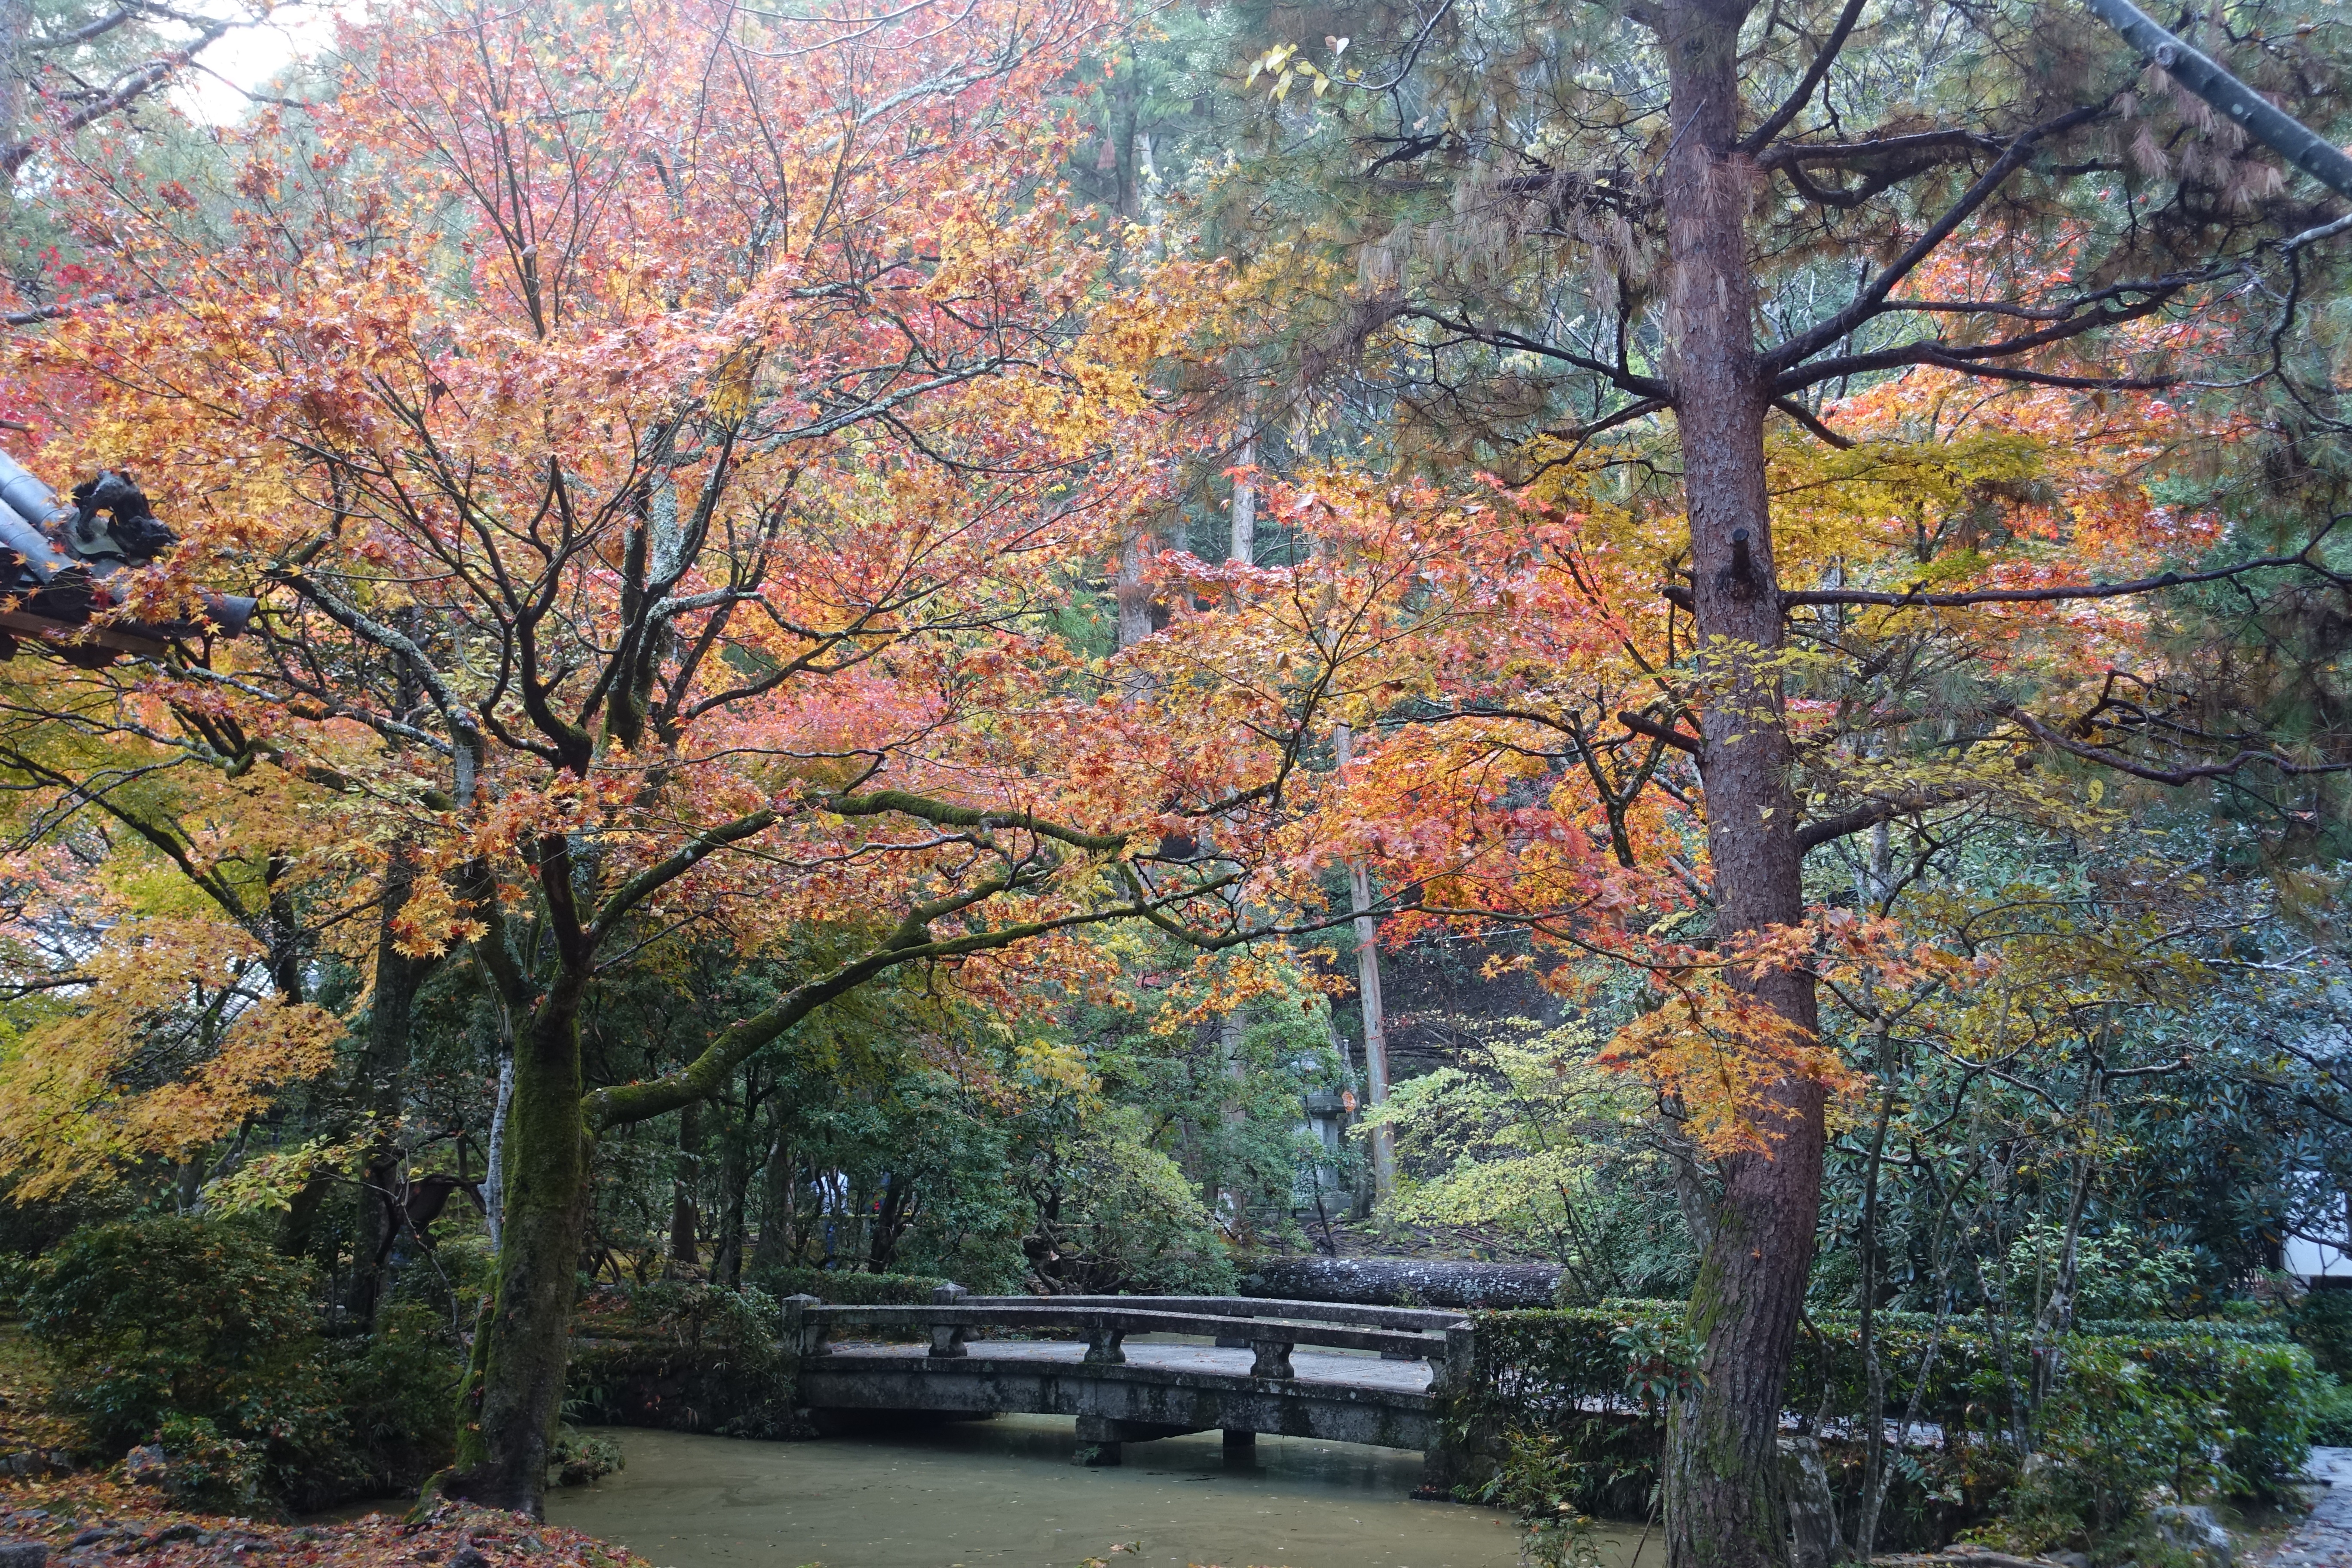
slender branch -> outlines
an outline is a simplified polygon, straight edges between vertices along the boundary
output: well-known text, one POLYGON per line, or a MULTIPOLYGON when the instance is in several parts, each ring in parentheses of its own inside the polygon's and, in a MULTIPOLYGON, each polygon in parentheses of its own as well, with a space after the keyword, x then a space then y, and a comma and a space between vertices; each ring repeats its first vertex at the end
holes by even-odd
POLYGON ((1757 161, 1759 167, 1768 170, 1791 169, 1807 164, 1855 163, 1947 149, 1987 153, 2002 145, 1997 139, 1978 132, 1953 129, 1874 138, 1849 143, 1787 143, 1760 152, 1757 161))
POLYGON ((1766 147, 1801 112, 1842 50, 1867 0, 1848 0, 1830 35, 1798 86, 1768 119, 1738 144, 1738 151, 1752 155, 1766 147))
POLYGON ((777 812, 763 809, 697 835, 686 846, 631 879, 607 899, 591 921, 587 939, 591 948, 612 930, 620 918, 662 887, 680 877, 715 851, 757 836, 779 820, 777 812))
POLYGON ((1622 711, 1615 715, 1617 721, 1632 731, 1675 747, 1695 756, 1703 754, 1700 742, 1667 726, 1631 711, 1622 711))
POLYGON ((2104 748, 2071 741, 2012 703, 1995 710, 2019 724, 2037 741, 2077 757, 2151 782, 2178 788, 2200 779, 2229 776, 2253 763, 2264 763, 2294 776, 2327 774, 2352 772, 2352 762, 2310 764, 2297 763, 2266 751, 2242 749, 2225 762, 2164 769, 2133 762, 2104 748))
POLYGON ((1840 450, 1851 450, 1857 445, 1856 441, 1837 432, 1792 397, 1775 397, 1771 406, 1798 423, 1822 441, 1840 450))
POLYGON ((1948 792, 1874 799, 1850 810, 1798 828, 1796 837, 1800 854, 1900 816, 1940 804, 1949 804, 1956 796, 1948 792))
POLYGON ((2166 30, 2126 0, 2084 0, 2090 10, 2181 86, 2221 110, 2242 128, 2315 180, 2344 196, 2352 197, 2352 158, 2274 106, 2216 62, 2166 30))
POLYGON ((1019 829, 1095 854, 1113 853, 1125 847, 1130 836, 1125 833, 1093 834, 1049 822, 1025 812, 986 811, 938 801, 903 791, 887 789, 859 795, 828 796, 820 803, 824 810, 844 816, 870 816, 898 813, 940 826, 1019 829))
POLYGON ((1664 399, 1671 396, 1672 389, 1665 382, 1633 373, 1628 367, 1618 366, 1502 328, 1482 328, 1464 318, 1448 317, 1420 306, 1398 310, 1397 319, 1420 319, 1471 340, 1496 347, 1515 349, 1550 358, 1606 377, 1619 389, 1643 397, 1664 399))
POLYGON ((221 21, 205 27, 194 41, 125 77, 112 88, 66 116, 43 137, 32 137, 0 148, 0 177, 12 181, 38 151, 46 137, 68 135, 121 110, 169 82, 174 73, 201 51, 223 37, 234 24, 221 21))
POLYGON ((1939 593, 1895 593, 1853 589, 1829 589, 1786 592, 1780 597, 1784 608, 1843 605, 1895 607, 1959 607, 2004 603, 2051 603, 2128 596, 2172 587, 2231 579, 2253 571, 2294 567, 2312 570, 2340 583, 2345 579, 2313 560, 2313 552, 2341 520, 2336 519, 2301 552, 2292 555, 2268 556, 2202 573, 2173 573, 2114 584, 2067 584, 2031 589, 1990 589, 1939 593))

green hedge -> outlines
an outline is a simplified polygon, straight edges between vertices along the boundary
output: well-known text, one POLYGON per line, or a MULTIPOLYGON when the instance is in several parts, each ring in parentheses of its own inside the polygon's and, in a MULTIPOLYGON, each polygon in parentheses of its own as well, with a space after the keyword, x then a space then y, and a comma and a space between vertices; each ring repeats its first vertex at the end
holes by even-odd
POLYGON ((798 1268, 764 1270, 757 1279, 761 1288, 778 1300, 793 1294, 807 1294, 831 1304, 856 1306, 928 1304, 933 1289, 950 1281, 929 1277, 798 1268))
MULTIPOLYGON (((1890 1416, 1906 1409, 1924 1363, 1929 1365, 1918 1416, 1946 1433, 1941 1448, 1911 1448, 1882 1528, 1882 1547, 1938 1543, 1961 1526, 1992 1515, 2030 1515, 2091 1531, 2109 1527, 2135 1500, 2160 1482, 2189 1497, 2210 1490, 2256 1496, 2282 1489, 2301 1465, 2324 1383, 2301 1346, 2242 1331, 2263 1325, 2215 1324, 2221 1333, 2194 1333, 2189 1325, 2131 1325, 2143 1332, 2071 1334, 2057 1348, 2059 1376, 2035 1420, 2032 1447, 2063 1464, 2034 1467, 2030 1487, 2011 1427, 2017 1391, 2033 1386, 2036 1363, 2021 1337, 1996 1338, 1973 1321, 1948 1324, 1938 1333, 1931 1318, 1908 1313, 1881 1315, 1877 1330, 1890 1416)), ((1695 1357, 1678 1303, 1623 1300, 1597 1308, 1477 1313, 1476 1371, 1447 1413, 1454 1438, 1495 1465, 1533 1445, 1567 1457, 1565 1491, 1583 1511, 1636 1516, 1645 1510, 1663 1446, 1664 1405, 1695 1357)), ((1859 1424, 1867 1385, 1857 1321, 1832 1315, 1801 1328, 1784 1400, 1789 1410, 1829 1417, 1822 1432, 1835 1489, 1851 1499, 1863 1484, 1859 1424)))
POLYGON ((790 1427, 790 1367, 778 1341, 782 1310, 775 1299, 758 1288, 736 1291, 688 1282, 661 1282, 642 1287, 607 1287, 591 1292, 581 1301, 572 1325, 566 1417, 584 1422, 761 1436, 783 1435, 790 1427))
MULTIPOLYGON (((2072 1332, 2076 1337, 2138 1340, 2213 1339, 2251 1343, 2284 1343, 2305 1338, 2288 1322, 2273 1317, 2247 1321, 2225 1319, 2085 1319, 2075 1321, 2072 1332)), ((1679 1322, 1687 1315, 1685 1302, 1650 1298, 1608 1298, 1591 1309, 1624 1319, 1679 1322)), ((1893 1329, 1907 1327, 1933 1330, 1934 1314, 1912 1311, 1882 1311, 1875 1315, 1878 1325, 1893 1329)), ((1828 1311, 1813 1320, 1822 1325, 1859 1321, 1854 1313, 1828 1311)), ((2352 1292, 2346 1292, 2347 1313, 2352 1313, 2352 1292)), ((1977 1320, 1957 1320, 1962 1328, 1977 1320)))

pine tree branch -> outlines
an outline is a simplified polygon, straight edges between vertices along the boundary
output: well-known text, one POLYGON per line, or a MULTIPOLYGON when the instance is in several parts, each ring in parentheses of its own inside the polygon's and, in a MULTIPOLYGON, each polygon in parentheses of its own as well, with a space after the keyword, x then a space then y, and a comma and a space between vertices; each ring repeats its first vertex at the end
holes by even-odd
POLYGON ((1794 367, 1843 338, 1872 316, 1896 286, 1928 258, 2013 174, 2024 166, 2040 142, 2095 121, 2107 110, 2105 101, 2077 108, 2023 132, 2011 141, 2002 155, 1906 249, 1884 269, 1849 304, 1764 357, 1767 368, 1794 367))
POLYGON ((1738 145, 1738 151, 1753 155, 1768 146, 1802 110, 1836 59, 1864 7, 1867 0, 1848 0, 1830 35, 1800 83, 1769 118, 1738 145))

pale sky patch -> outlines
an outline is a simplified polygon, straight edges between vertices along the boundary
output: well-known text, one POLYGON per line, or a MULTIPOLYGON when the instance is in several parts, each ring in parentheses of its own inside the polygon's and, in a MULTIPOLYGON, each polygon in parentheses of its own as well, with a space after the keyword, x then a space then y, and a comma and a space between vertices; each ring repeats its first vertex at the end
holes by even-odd
POLYGON ((367 0, 342 0, 334 4, 290 4, 278 6, 268 21, 236 28, 205 50, 175 86, 171 96, 175 106, 202 124, 234 124, 252 108, 247 93, 260 89, 271 78, 296 60, 331 47, 338 18, 362 19, 367 0))

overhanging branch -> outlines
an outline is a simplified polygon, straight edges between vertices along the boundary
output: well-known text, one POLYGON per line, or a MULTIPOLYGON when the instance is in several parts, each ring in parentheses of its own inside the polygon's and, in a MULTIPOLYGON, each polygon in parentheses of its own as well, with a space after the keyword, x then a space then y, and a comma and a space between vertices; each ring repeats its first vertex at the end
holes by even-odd
POLYGON ((2352 159, 2273 105, 2219 64, 2168 31, 2126 0, 2084 0, 2088 8, 2168 76, 2307 174, 2344 196, 2352 199, 2352 159))
POLYGON ((2271 752, 2246 748, 2223 762, 2162 768, 2136 762, 2105 748, 2071 740, 2012 703, 1995 710, 2016 723, 2037 741, 2074 756, 2147 781, 2179 788, 2198 780, 2230 776, 2252 764, 2265 764, 2293 777, 2352 772, 2352 763, 2299 763, 2271 752))
POLYGON ((1901 593, 1853 589, 1801 590, 1781 594, 1783 608, 1845 605, 1903 608, 1918 607, 1958 608, 1987 605, 2053 603, 2136 595, 2168 588, 2231 579, 2255 571, 2285 568, 2308 569, 2341 584, 2352 580, 2324 567, 2314 557, 2314 552, 2342 519, 2338 517, 2296 554, 2263 557, 2210 571, 2189 574, 2171 573, 2118 583, 2071 584, 2028 589, 1990 589, 1939 593, 1911 591, 1901 593))

